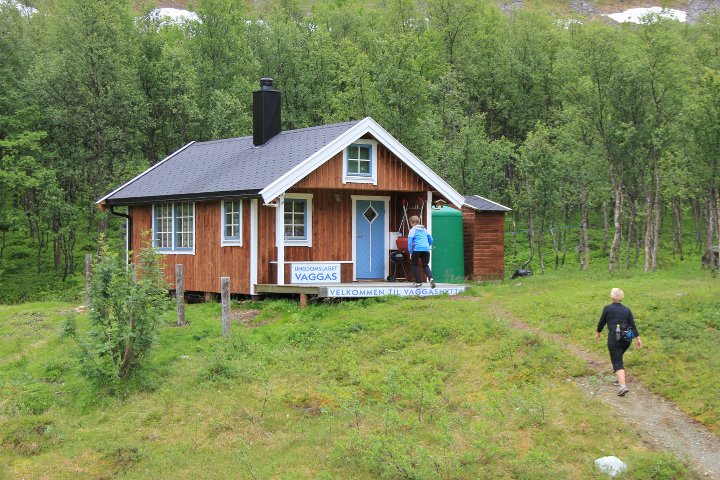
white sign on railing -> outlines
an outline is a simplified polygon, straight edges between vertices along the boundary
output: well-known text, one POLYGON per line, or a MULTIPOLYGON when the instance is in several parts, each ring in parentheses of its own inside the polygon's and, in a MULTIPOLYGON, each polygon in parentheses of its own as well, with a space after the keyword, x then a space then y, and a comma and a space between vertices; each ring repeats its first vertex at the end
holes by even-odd
POLYGON ((291 263, 291 284, 317 284, 340 283, 341 277, 341 272, 340 263, 291 263))

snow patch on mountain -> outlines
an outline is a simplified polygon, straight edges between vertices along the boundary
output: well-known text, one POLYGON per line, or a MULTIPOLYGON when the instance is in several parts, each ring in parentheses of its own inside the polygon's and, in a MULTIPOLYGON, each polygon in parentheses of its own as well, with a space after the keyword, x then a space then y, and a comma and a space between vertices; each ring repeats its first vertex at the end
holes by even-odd
POLYGON ((621 12, 602 15, 612 19, 620 23, 630 22, 631 23, 645 23, 650 17, 655 16, 677 20, 681 22, 686 22, 686 12, 682 10, 662 8, 663 7, 650 7, 646 8, 633 8, 621 12))

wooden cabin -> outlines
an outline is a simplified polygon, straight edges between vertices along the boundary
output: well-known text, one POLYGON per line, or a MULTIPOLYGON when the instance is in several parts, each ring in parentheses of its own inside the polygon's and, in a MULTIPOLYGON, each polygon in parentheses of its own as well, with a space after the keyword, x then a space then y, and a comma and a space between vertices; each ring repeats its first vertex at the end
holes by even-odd
POLYGON ((253 94, 253 136, 189 143, 98 201, 99 207, 128 218, 128 250, 140 250, 143 232, 150 231, 155 250, 166 256, 166 276, 172 285, 176 264, 183 263, 186 291, 219 292, 219 277, 231 277, 231 293, 252 295, 283 291, 301 293, 304 286, 311 287, 385 281, 390 271, 389 252, 396 249, 394 233, 400 229, 405 206, 414 205, 427 228, 432 231, 431 205, 439 199, 460 210, 467 200, 371 118, 361 120, 287 131, 280 129, 280 92, 272 88, 272 79, 261 79, 261 88, 253 94), (119 206, 127 207, 127 214, 114 211, 119 206), (283 285, 299 287, 294 290, 282 290, 283 285))

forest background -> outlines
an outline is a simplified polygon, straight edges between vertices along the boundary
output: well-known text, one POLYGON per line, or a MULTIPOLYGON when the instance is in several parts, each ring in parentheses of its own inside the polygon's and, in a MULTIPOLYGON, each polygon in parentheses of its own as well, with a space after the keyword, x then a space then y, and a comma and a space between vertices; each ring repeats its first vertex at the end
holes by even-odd
POLYGON ((251 95, 260 77, 271 76, 283 94, 283 130, 372 117, 463 194, 477 194, 509 206, 506 257, 509 267, 529 259, 532 269, 558 268, 651 271, 678 261, 700 261, 720 239, 720 17, 704 17, 695 25, 652 17, 640 25, 561 18, 542 11, 518 9, 506 15, 494 5, 476 0, 383 0, 376 4, 349 1, 317 2, 310 7, 288 0, 251 3, 228 0, 199 0, 191 5, 200 20, 174 24, 129 1, 38 0, 38 12, 26 16, 8 2, 0 6, 0 303, 16 302, 58 291, 76 296, 80 280, 78 264, 83 253, 96 252, 99 235, 106 234, 120 249, 124 244, 123 220, 98 211, 94 201, 186 143, 251 134, 251 95))

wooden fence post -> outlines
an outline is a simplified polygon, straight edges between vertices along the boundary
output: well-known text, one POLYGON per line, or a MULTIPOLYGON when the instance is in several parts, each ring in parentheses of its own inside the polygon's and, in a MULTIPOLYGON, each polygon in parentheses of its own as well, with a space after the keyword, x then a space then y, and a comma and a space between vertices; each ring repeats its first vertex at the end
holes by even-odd
POLYGON ((177 317, 177 326, 184 326, 186 322, 185 321, 184 296, 184 277, 183 264, 176 264, 175 272, 176 278, 176 285, 177 317))
POLYGON ((90 307, 91 301, 91 286, 92 264, 92 254, 85 254, 85 294, 86 306, 90 307))
POLYGON ((225 337, 229 334, 230 326, 230 277, 221 277, 221 291, 222 313, 222 336, 225 337))

